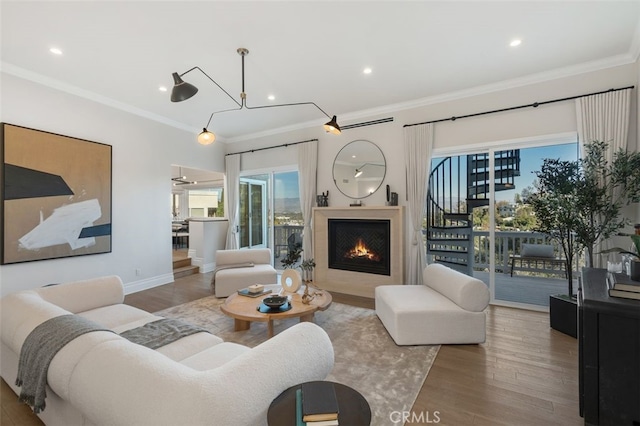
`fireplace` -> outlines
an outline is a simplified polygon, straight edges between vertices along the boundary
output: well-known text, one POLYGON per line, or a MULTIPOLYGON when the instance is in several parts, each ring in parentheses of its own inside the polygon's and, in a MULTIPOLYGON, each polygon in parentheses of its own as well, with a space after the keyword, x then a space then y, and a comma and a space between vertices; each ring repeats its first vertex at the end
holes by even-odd
POLYGON ((390 259, 390 220, 364 219, 328 219, 328 268, 391 276, 390 259))
POLYGON ((314 271, 314 280, 317 286, 327 291, 369 298, 374 298, 376 286, 404 283, 404 237, 405 233, 404 220, 404 206, 360 206, 356 208, 347 206, 345 207, 314 207, 313 212, 313 234, 314 256, 316 263, 316 267, 314 271), (389 222, 389 244, 387 254, 382 256, 388 259, 390 274, 381 274, 341 269, 329 266, 329 259, 330 253, 335 253, 335 248, 329 249, 330 238, 329 221, 349 221, 349 231, 362 221, 383 222, 389 222))

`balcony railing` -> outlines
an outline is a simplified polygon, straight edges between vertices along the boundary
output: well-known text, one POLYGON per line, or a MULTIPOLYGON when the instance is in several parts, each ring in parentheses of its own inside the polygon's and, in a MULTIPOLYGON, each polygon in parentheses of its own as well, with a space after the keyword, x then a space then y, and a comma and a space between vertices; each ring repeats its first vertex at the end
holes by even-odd
MULTIPOLYGON (((495 267, 497 272, 509 273, 511 269, 510 262, 510 256, 515 255, 520 255, 522 250, 523 244, 549 244, 553 246, 556 257, 563 259, 564 255, 561 248, 545 234, 533 232, 513 231, 495 231, 496 242, 495 247, 495 267)), ((490 239, 488 231, 474 231, 472 232, 474 256, 474 261, 473 268, 476 270, 488 270, 489 267, 490 255, 489 245, 490 239)), ((530 269, 526 269, 532 272, 552 274, 564 273, 564 271, 560 271, 547 268, 542 265, 538 265, 532 264, 530 269)), ((579 259, 574 259, 573 270, 577 271, 581 260, 579 259)))
POLYGON ((273 250, 275 259, 279 258, 282 256, 286 256, 288 249, 288 240, 290 236, 297 233, 302 235, 303 226, 293 225, 274 225, 274 248, 273 250))

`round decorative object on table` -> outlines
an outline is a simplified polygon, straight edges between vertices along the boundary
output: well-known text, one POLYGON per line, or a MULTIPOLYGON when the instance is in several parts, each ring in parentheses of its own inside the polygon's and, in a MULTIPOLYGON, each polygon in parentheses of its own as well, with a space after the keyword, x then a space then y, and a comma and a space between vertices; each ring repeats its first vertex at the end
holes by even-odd
POLYGON ((259 312, 265 314, 276 314, 286 312, 292 309, 293 307, 291 303, 286 303, 278 307, 273 307, 273 308, 268 306, 263 303, 262 303, 255 309, 259 312))
POLYGON ((287 296, 273 295, 275 296, 270 296, 263 299, 261 304, 257 308, 258 311, 264 313, 272 313, 285 312, 293 308, 287 296))
POLYGON ((300 289, 301 285, 301 278, 300 274, 297 270, 293 269, 285 269, 281 277, 281 285, 284 291, 290 293, 295 293, 300 289))
MULTIPOLYGON (((371 421, 371 410, 369 405, 365 398, 358 392, 348 386, 338 383, 333 382, 334 387, 339 408, 338 421, 340 425, 365 426, 370 425, 371 421)), ((296 424, 296 391, 301 388, 301 384, 290 387, 273 400, 268 410, 267 416, 268 426, 290 426, 296 424)))
POLYGON ((262 302, 265 305, 270 308, 279 308, 289 301, 288 297, 275 295, 276 296, 270 296, 263 299, 262 302))

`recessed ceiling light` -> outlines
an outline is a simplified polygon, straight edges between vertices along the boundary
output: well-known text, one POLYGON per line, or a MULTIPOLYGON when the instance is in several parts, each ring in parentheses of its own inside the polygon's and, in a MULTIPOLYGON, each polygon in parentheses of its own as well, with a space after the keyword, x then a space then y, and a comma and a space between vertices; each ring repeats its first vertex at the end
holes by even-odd
POLYGON ((366 67, 365 69, 364 67, 363 73, 366 74, 370 74, 372 73, 372 69, 368 67, 366 67))
POLYGON ((168 91, 167 90, 167 87, 163 86, 159 86, 159 91, 164 92, 168 91))
POLYGON ((520 45, 522 41, 519 39, 515 39, 511 41, 510 44, 511 47, 515 47, 520 45))
POLYGON ((63 53, 61 49, 54 47, 53 47, 49 49, 50 52, 56 55, 62 55, 62 53, 63 53))
POLYGON ((272 101, 275 100, 275 96, 273 95, 268 95, 268 100, 272 101))

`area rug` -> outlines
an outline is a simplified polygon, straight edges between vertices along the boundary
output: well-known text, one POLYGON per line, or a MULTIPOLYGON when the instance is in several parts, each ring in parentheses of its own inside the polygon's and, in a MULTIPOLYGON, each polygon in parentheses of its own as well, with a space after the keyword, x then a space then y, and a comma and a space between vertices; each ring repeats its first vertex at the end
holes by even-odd
MULTIPOLYGON (((315 313, 315 322, 327 332, 334 346, 335 360, 334 368, 327 380, 344 384, 358 390, 367 400, 372 408, 372 426, 384 426, 396 424, 391 420, 399 418, 397 412, 410 411, 439 350, 439 346, 397 346, 390 337, 373 310, 335 303, 325 311, 315 313)), ((224 300, 211 296, 157 312, 156 315, 184 320, 204 328, 227 341, 254 347, 267 339, 267 323, 252 323, 250 330, 237 332, 233 330, 233 320, 222 313, 220 307, 224 300)), ((276 334, 298 322, 298 318, 274 321, 274 330, 276 334)))

